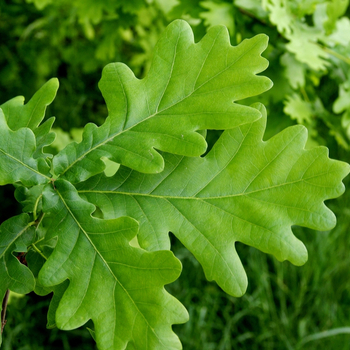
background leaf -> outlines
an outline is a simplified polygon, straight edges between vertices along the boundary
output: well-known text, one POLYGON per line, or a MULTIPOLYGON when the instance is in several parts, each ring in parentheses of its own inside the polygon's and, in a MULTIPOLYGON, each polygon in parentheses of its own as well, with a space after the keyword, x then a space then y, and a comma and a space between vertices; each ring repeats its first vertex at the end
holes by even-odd
POLYGON ((84 180, 93 175, 102 172, 105 166, 100 158, 104 156, 116 162, 146 173, 162 172, 164 164, 163 159, 155 149, 188 156, 199 156, 206 151, 206 142, 196 131, 204 129, 228 129, 257 119, 261 115, 256 109, 232 103, 232 102, 262 93, 271 87, 271 80, 255 75, 267 68, 267 61, 259 55, 267 47, 267 38, 264 34, 245 41, 235 48, 230 45, 227 29, 221 26, 213 27, 198 44, 194 44, 192 31, 185 21, 173 21, 163 34, 156 47, 152 66, 146 78, 138 81, 127 66, 120 63, 109 64, 105 67, 100 84, 100 88, 107 104, 109 116, 104 125, 99 128, 91 124, 85 127, 82 143, 69 145, 56 156, 53 161, 55 173, 74 183, 84 180))
POLYGON ((56 180, 54 190, 48 185, 44 192, 44 209, 48 214, 42 223, 47 229, 46 240, 58 236, 57 245, 39 273, 39 282, 44 286, 48 287, 57 285, 68 279, 70 283, 59 304, 56 314, 56 323, 59 328, 68 330, 76 328, 84 324, 90 319, 94 321, 97 343, 100 349, 181 349, 181 345, 177 337, 171 330, 171 325, 187 321, 187 312, 179 302, 165 291, 164 285, 173 281, 180 275, 181 265, 170 251, 148 252, 131 246, 129 242, 136 235, 138 226, 135 220, 126 217, 110 220, 101 220, 90 216, 95 207, 80 198, 72 185, 63 180, 56 180))
POLYGON ((158 175, 146 175, 121 167, 115 177, 106 179, 102 174, 78 186, 79 192, 100 208, 106 219, 127 214, 140 222, 139 244, 147 250, 169 249, 168 231, 172 232, 193 253, 204 269, 207 279, 216 281, 225 292, 240 297, 245 291, 248 281, 234 246, 235 242, 241 242, 273 255, 280 261, 288 260, 297 265, 303 265, 307 259, 306 247, 292 234, 291 225, 299 225, 321 230, 328 230, 335 226, 335 215, 323 204, 324 200, 336 197, 343 193, 344 187, 341 181, 349 172, 349 164, 328 159, 328 149, 320 147, 309 150, 303 149, 307 138, 306 128, 299 126, 290 127, 266 142, 262 141, 266 120, 266 112, 262 106, 256 105, 264 115, 263 119, 224 132, 209 154, 203 158, 189 158, 165 155, 166 165, 164 172, 158 175))

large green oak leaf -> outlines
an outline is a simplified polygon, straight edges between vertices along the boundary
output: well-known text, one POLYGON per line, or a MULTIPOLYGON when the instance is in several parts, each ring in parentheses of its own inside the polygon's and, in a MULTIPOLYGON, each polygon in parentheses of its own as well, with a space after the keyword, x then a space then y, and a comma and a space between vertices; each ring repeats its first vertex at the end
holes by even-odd
POLYGON ((240 296, 246 291, 247 278, 235 248, 235 242, 241 242, 273 255, 280 261, 287 260, 299 266, 307 261, 307 251, 302 242, 295 237, 291 229, 292 225, 299 225, 321 230, 330 230, 336 223, 335 215, 323 204, 325 200, 339 196, 345 189, 341 181, 349 172, 349 164, 329 159, 327 147, 320 147, 304 150, 307 137, 306 127, 294 126, 286 129, 267 141, 262 141, 266 120, 266 112, 263 106, 257 104, 264 117, 254 122, 225 131, 209 153, 203 159, 164 154, 165 168, 161 174, 143 174, 122 166, 115 176, 110 178, 100 174, 77 186, 79 193, 100 208, 105 218, 112 218, 127 214, 140 222, 139 242, 142 247, 151 251, 170 248, 168 233, 172 232, 195 256, 203 267, 207 278, 216 281, 229 295, 240 296))
POLYGON ((136 349, 140 350, 153 349, 181 349, 181 344, 177 336, 172 332, 171 325, 187 321, 188 315, 182 304, 165 291, 164 285, 173 282, 181 273, 181 264, 170 251, 149 252, 139 248, 132 247, 129 242, 137 234, 138 224, 134 219, 126 217, 109 220, 102 220, 90 215, 96 209, 93 205, 81 199, 72 185, 64 180, 56 180, 54 187, 47 185, 43 193, 43 209, 46 214, 42 223, 46 230, 46 241, 57 237, 57 243, 53 251, 39 273, 39 281, 43 288, 58 285, 68 279, 69 284, 60 301, 56 313, 56 324, 59 328, 67 330, 76 328, 84 324, 90 319, 94 322, 97 347, 102 350, 136 349))
POLYGON ((207 147, 205 139, 196 131, 208 129, 229 129, 256 120, 261 117, 259 110, 233 102, 260 94, 269 89, 272 84, 268 78, 256 75, 267 68, 269 62, 260 56, 267 46, 268 37, 264 34, 245 40, 235 47, 231 47, 227 30, 224 26, 216 26, 210 29, 203 39, 195 44, 191 27, 184 21, 178 20, 170 24, 162 35, 154 51, 154 57, 150 70, 144 79, 138 80, 127 66, 121 63, 113 63, 105 66, 99 86, 107 104, 109 116, 101 127, 89 123, 85 128, 82 143, 69 145, 53 158, 54 172, 73 183, 77 183, 103 171, 105 166, 100 157, 106 157, 113 161, 145 173, 158 173, 164 169, 164 161, 158 150, 180 155, 198 156, 204 153, 207 147))
POLYGON ((44 158, 34 159, 33 156, 36 149, 36 141, 35 136, 32 130, 24 127, 14 131, 9 128, 2 110, 0 108, 0 185, 4 185, 14 183, 20 181, 26 186, 33 186, 33 185, 46 183, 50 181, 49 167, 45 161, 44 158))

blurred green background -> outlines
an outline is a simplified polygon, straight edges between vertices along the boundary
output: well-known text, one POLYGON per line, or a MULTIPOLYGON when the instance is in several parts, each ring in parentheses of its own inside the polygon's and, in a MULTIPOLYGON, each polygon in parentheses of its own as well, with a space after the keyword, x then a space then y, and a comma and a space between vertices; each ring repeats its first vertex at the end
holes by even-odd
MULTIPOLYGON (((119 61, 129 65, 139 79, 149 70, 154 45, 167 24, 178 18, 185 19, 192 26, 197 42, 211 25, 221 24, 227 26, 233 46, 259 33, 266 33, 270 38, 269 47, 263 55, 271 62, 265 73, 274 81, 274 87, 263 95, 241 103, 264 102, 268 111, 267 139, 289 125, 300 123, 309 129, 308 148, 323 144, 329 148, 331 157, 346 161, 350 160, 350 10, 349 0, 208 0, 204 1, 190 0, 0 0, 0 105, 16 95, 24 95, 27 101, 50 77, 58 77, 60 82, 58 96, 47 111, 47 117, 55 116, 58 136, 54 146, 58 149, 79 133, 80 128, 88 122, 102 124, 107 114, 105 104, 97 86, 103 67, 110 62, 119 61)), ((350 240, 349 236, 350 194, 349 189, 341 198, 326 203, 337 214, 338 222, 336 228, 329 232, 321 232, 295 227, 293 232, 308 246, 309 260, 304 267, 295 267, 287 262, 282 263, 252 248, 238 244, 237 249, 248 274, 249 284, 247 293, 241 298, 234 298, 225 294, 213 283, 206 282, 202 269, 192 255, 172 236, 173 249, 177 257, 181 259, 184 268, 180 279, 166 288, 184 304, 191 314, 188 324, 173 326, 187 350, 267 349, 350 349, 350 240)), ((95 349, 95 345, 86 328, 68 332, 46 329, 46 315, 50 297, 39 297, 32 293, 27 296, 12 295, 8 309, 3 346, 3 350, 78 349, 95 349)), ((0 208, 1 222, 21 211, 14 199, 12 186, 2 186, 0 190, 0 208)), ((208 144, 214 144, 219 132, 208 132, 208 144)))

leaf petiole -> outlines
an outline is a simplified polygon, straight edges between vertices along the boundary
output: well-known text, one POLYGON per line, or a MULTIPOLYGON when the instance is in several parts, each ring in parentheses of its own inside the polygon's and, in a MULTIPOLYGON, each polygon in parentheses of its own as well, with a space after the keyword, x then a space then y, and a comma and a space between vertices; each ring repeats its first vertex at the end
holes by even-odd
POLYGON ((8 301, 10 290, 8 289, 5 294, 4 298, 2 302, 1 320, 1 335, 3 332, 3 330, 6 324, 6 318, 5 320, 6 314, 6 312, 8 301))
POLYGON ((38 217, 37 214, 37 210, 40 199, 42 198, 42 193, 37 199, 34 206, 33 213, 33 217, 35 222, 37 222, 38 217))
POLYGON ((40 255, 46 260, 48 259, 37 246, 36 246, 33 242, 29 248, 31 248, 31 247, 40 255))

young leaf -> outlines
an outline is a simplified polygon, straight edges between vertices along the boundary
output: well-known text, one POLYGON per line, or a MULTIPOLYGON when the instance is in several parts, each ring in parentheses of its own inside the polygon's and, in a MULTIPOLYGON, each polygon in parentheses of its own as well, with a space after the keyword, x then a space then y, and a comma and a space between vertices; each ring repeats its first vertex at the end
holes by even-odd
POLYGON ((26 186, 29 186, 46 183, 50 181, 49 167, 43 158, 35 159, 32 157, 36 149, 36 143, 34 133, 28 128, 22 128, 16 131, 9 130, 4 114, 0 108, 0 185, 11 184, 20 181, 26 186))
MULTIPOLYGON (((31 292, 35 286, 35 280, 33 275, 29 269, 25 265, 21 264, 17 258, 11 254, 15 251, 18 252, 26 252, 28 246, 32 243, 35 233, 34 227, 30 224, 30 218, 28 214, 20 214, 22 215, 15 216, 2 223, 0 227, 0 309, 0 313, 2 309, 2 301, 8 289, 17 293, 25 294, 31 292)), ((1 343, 1 332, 0 334, 0 345, 1 343)))
POLYGON ((41 87, 34 95, 27 104, 24 105, 24 97, 18 96, 6 102, 0 106, 6 117, 7 123, 10 129, 14 131, 24 127, 32 129, 33 131, 39 126, 45 115, 46 107, 51 104, 55 97, 59 86, 58 78, 52 78, 41 87))
POLYGON ((99 128, 92 124, 85 126, 82 143, 69 145, 53 158, 54 173, 75 184, 103 171, 105 166, 100 157, 106 157, 113 161, 145 173, 156 173, 162 171, 164 166, 163 158, 155 149, 176 154, 191 156, 198 156, 206 151, 206 140, 195 131, 206 129, 228 129, 259 119, 260 113, 255 109, 232 102, 262 93, 271 87, 271 82, 268 78, 255 75, 267 68, 267 61, 260 55, 267 45, 267 35, 259 35, 234 47, 230 45, 227 29, 222 26, 213 27, 199 43, 194 43, 192 30, 186 22, 178 20, 169 25, 157 44, 152 65, 146 78, 138 80, 126 65, 119 63, 108 64, 105 68, 99 85, 108 107, 109 116, 104 124, 99 128))
POLYGON ((137 221, 126 217, 110 220, 102 220, 90 216, 96 207, 81 199, 72 185, 64 180, 56 180, 55 190, 48 185, 44 190, 43 207, 46 214, 43 223, 47 230, 45 239, 58 238, 56 247, 39 273, 39 282, 46 287, 58 285, 69 278, 70 283, 59 304, 56 314, 56 323, 59 328, 68 330, 78 327, 92 319, 95 325, 96 338, 99 349, 181 349, 181 345, 177 337, 171 330, 171 325, 187 321, 187 312, 179 302, 165 291, 164 285, 174 281, 180 274, 181 264, 170 251, 149 252, 131 246, 129 242, 137 234, 138 226, 137 221))
POLYGON ((113 179, 100 175, 78 185, 78 192, 101 209, 106 219, 127 214, 140 222, 139 245, 148 250, 169 249, 168 231, 174 233, 202 264, 207 278, 215 281, 229 294, 240 297, 247 287, 247 278, 234 246, 235 242, 241 242, 273 255, 280 261, 288 260, 297 265, 305 263, 307 259, 306 247, 292 234, 291 225, 299 225, 321 230, 330 230, 335 224, 335 215, 323 204, 324 200, 337 197, 345 190, 340 180, 349 173, 349 164, 329 159, 327 148, 319 147, 309 150, 302 149, 308 136, 304 126, 294 126, 286 129, 266 142, 262 141, 266 120, 266 111, 258 105, 264 117, 255 122, 224 132, 209 154, 203 158, 189 158, 165 154, 166 167, 161 174, 151 175, 141 174, 122 166, 113 179))

